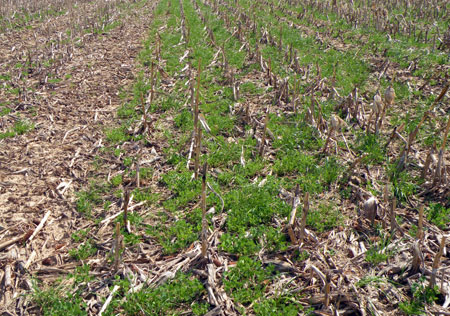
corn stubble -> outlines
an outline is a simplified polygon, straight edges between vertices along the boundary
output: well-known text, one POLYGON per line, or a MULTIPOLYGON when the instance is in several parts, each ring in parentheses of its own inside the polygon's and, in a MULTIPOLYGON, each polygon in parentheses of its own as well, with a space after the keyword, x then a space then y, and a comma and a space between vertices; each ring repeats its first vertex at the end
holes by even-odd
MULTIPOLYGON (((224 80, 223 85, 232 91, 231 100, 237 103, 248 98, 244 90, 228 48, 217 39, 216 29, 209 25, 214 16, 220 19, 229 35, 237 40, 249 60, 258 67, 264 85, 272 89, 268 98, 273 104, 264 111, 260 107, 254 113, 262 113, 262 121, 255 124, 261 135, 256 151, 264 164, 264 169, 255 173, 255 180, 264 173, 272 173, 272 158, 278 153, 268 136, 275 141, 285 140, 278 130, 269 131, 270 114, 277 119, 286 116, 299 131, 305 125, 316 133, 311 137, 320 141, 316 149, 306 149, 295 143, 294 150, 313 158, 314 167, 324 168, 323 163, 334 157, 349 167, 328 184, 331 199, 337 199, 342 194, 339 207, 362 206, 362 219, 348 218, 345 227, 326 232, 327 242, 321 241, 319 233, 307 231, 308 216, 317 214, 318 204, 323 197, 322 192, 309 193, 309 187, 296 185, 289 214, 272 218, 274 227, 284 226, 291 243, 287 250, 270 252, 263 248, 259 254, 261 258, 275 255, 286 260, 309 285, 304 291, 310 295, 309 289, 323 293, 315 298, 311 295, 308 304, 323 306, 324 313, 339 314, 339 305, 358 306, 359 301, 372 308, 375 304, 360 297, 354 290, 355 286, 347 275, 341 276, 342 270, 350 261, 340 262, 329 255, 326 249, 314 249, 332 242, 333 238, 352 244, 346 255, 340 254, 339 260, 350 257, 363 267, 363 260, 368 251, 363 244, 367 241, 381 239, 376 230, 385 230, 389 224, 391 238, 398 244, 411 241, 405 232, 408 225, 399 220, 408 212, 408 221, 415 222, 413 207, 418 205, 417 240, 412 240, 407 265, 408 277, 397 276, 405 285, 411 275, 427 272, 423 252, 428 251, 427 258, 434 257, 429 285, 433 289, 445 249, 445 237, 441 238, 438 251, 430 234, 431 226, 426 222, 424 200, 401 198, 397 177, 401 172, 413 173, 411 153, 421 153, 414 147, 421 138, 420 133, 432 115, 432 110, 425 112, 406 140, 403 135, 405 122, 389 130, 389 115, 403 102, 394 89, 394 76, 383 94, 378 88, 372 99, 362 87, 354 86, 348 96, 340 97, 342 89, 338 80, 344 68, 334 61, 332 79, 326 77, 329 70, 320 62, 302 65, 300 53, 284 34, 297 26, 294 22, 286 28, 288 17, 309 19, 314 26, 317 22, 313 15, 305 17, 306 12, 292 12, 289 6, 297 1, 290 1, 286 5, 256 1, 248 10, 258 10, 268 5, 274 10, 286 16, 285 20, 279 19, 279 27, 268 23, 264 29, 257 24, 255 12, 250 12, 236 0, 232 7, 225 1, 197 1, 186 11, 179 0, 181 42, 187 54, 179 59, 180 64, 194 58, 191 35, 192 22, 185 16, 193 12, 199 16, 204 26, 207 46, 199 48, 217 52, 210 65, 202 68, 202 60, 198 60, 197 74, 189 65, 189 86, 193 121, 192 140, 187 163, 187 170, 194 153, 194 179, 201 177, 201 209, 200 254, 203 261, 192 260, 198 248, 194 247, 183 253, 182 261, 175 258, 175 263, 153 279, 155 285, 161 285, 180 269, 189 270, 207 281, 208 303, 220 312, 233 305, 219 286, 213 287, 212 281, 225 270, 230 269, 228 260, 237 254, 228 256, 208 243, 208 227, 206 206, 208 166, 205 162, 201 168, 202 152, 208 152, 207 144, 214 138, 202 137, 203 130, 210 135, 211 131, 205 116, 200 110, 200 81, 203 71, 205 79, 211 74, 210 69, 216 65, 221 69, 224 80), (384 172, 385 161, 373 167, 370 152, 358 149, 356 133, 383 141, 384 154, 397 157, 394 176, 390 177, 384 172), (309 251, 313 254, 307 263, 292 262, 292 249, 309 251), (340 293, 337 287, 344 283, 353 286, 352 292, 340 293), (268 57, 264 52, 266 47, 274 47, 279 56, 268 57), (250 32, 256 35, 257 43, 252 46, 248 40, 250 32), (303 207, 300 222, 296 215, 303 195, 303 207), (277 69, 283 67, 294 74, 290 77, 277 69), (335 107, 330 110, 323 100, 327 100, 335 107), (204 7, 212 9, 209 14, 202 14, 204 7), (399 145, 395 140, 404 138, 405 144, 399 145), (345 191, 350 188, 350 198, 344 197, 345 191), (370 113, 365 112, 364 104, 370 106, 370 113), (336 150, 329 150, 333 141, 336 150), (341 137, 346 146, 339 145, 341 137), (318 290, 317 282, 324 286, 318 290), (399 242, 398 233, 404 238, 399 242), (310 275, 303 273, 310 270, 310 275)), ((422 25, 420 36, 399 21, 387 28, 385 12, 368 19, 368 14, 375 12, 384 4, 373 3, 375 8, 362 7, 358 15, 346 1, 318 2, 309 0, 305 2, 320 12, 333 12, 351 24, 370 25, 391 35, 406 34, 425 42, 431 41, 422 25)), ((445 163, 445 152, 450 123, 449 118, 442 134, 442 142, 435 140, 425 157, 421 177, 425 180, 432 174, 432 187, 441 189, 447 182, 447 169, 445 163), (440 143, 437 162, 432 161, 440 143)), ((164 36, 157 33, 155 43, 155 63, 151 63, 150 90, 146 101, 142 92, 139 97, 144 129, 149 130, 149 107, 158 101, 155 84, 158 71, 163 76, 168 76, 163 67, 164 36)), ((123 248, 120 231, 121 223, 116 223, 113 256, 113 271, 118 272, 120 265, 120 255, 123 248)), ((129 190, 123 192, 123 226, 131 233, 128 212, 129 190)), ((375 267, 380 275, 387 275, 398 268, 394 261, 384 260, 381 267, 375 267)), ((244 125, 253 125, 254 120, 248 103, 242 109, 244 125)), ((245 146, 240 144, 239 163, 242 168, 253 165, 254 161, 245 159, 245 146)), ((387 62, 380 72, 380 77, 393 71, 387 62)), ((302 181, 303 174, 294 171, 288 176, 302 181)), ((441 101, 448 90, 446 85, 433 105, 441 101)), ((136 187, 140 188, 139 167, 137 163, 136 170, 136 187)), ((243 127, 235 125, 232 136, 238 135, 243 127)), ((223 173, 211 167, 209 177, 223 173)), ((223 228, 227 218, 218 216, 224 221, 217 227, 223 228)), ((262 180, 257 187, 265 187, 262 180)), ((379 255, 389 250, 384 247, 379 255)), ((226 204, 220 196, 223 208, 226 204)), ((268 285, 273 280, 264 280, 268 285)), ((263 234, 261 244, 267 236, 263 234)), ((247 311, 253 312, 251 305, 247 311)))

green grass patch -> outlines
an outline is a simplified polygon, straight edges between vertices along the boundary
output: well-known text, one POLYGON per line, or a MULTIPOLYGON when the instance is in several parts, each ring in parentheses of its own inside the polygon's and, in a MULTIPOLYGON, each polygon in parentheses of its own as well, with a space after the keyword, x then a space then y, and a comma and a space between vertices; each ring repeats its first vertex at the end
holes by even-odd
POLYGON ((262 266, 261 262, 254 260, 248 257, 241 257, 238 261, 236 267, 230 268, 228 272, 225 273, 223 282, 225 290, 235 301, 244 305, 248 305, 253 302, 263 297, 267 282, 272 280, 274 270, 272 266, 265 268, 262 266))
POLYGON ((130 136, 127 134, 125 125, 120 127, 110 129, 106 131, 106 140, 111 143, 114 144, 119 144, 124 142, 130 139, 130 136))
POLYGON ((313 209, 308 213, 307 218, 307 226, 312 227, 315 231, 322 232, 331 230, 336 227, 342 224, 344 218, 341 211, 334 205, 330 202, 325 202, 323 203, 319 203, 317 209, 313 209))
POLYGON ((450 224, 450 208, 446 208, 446 207, 439 203, 431 203, 427 209, 426 210, 426 215, 428 220, 432 223, 439 227, 441 229, 448 229, 450 224))
POLYGON ((22 135, 34 129, 34 124, 29 122, 25 120, 19 120, 14 123, 14 124, 11 130, 1 133, 0 134, 0 139, 9 138, 14 137, 18 135, 22 135))
POLYGON ((209 305, 204 302, 200 301, 200 298, 206 291, 201 283, 196 279, 186 274, 178 273, 174 279, 156 288, 146 288, 137 292, 133 292, 127 295, 126 300, 120 307, 125 315, 150 315, 154 316, 165 315, 178 315, 187 310, 192 312, 195 315, 202 315, 207 312, 209 305))
POLYGON ((272 224, 273 216, 287 217, 291 207, 277 197, 278 189, 277 182, 269 180, 264 186, 260 187, 253 185, 248 185, 235 190, 230 191, 225 197, 225 209, 228 213, 228 217, 226 223, 226 233, 222 234, 220 247, 224 250, 228 252, 248 255, 256 253, 264 246, 268 251, 272 251, 286 248, 286 239, 285 234, 281 232, 280 228, 272 224))
POLYGON ((379 240, 377 243, 371 244, 370 248, 366 251, 366 261, 370 263, 374 266, 386 261, 390 258, 394 256, 396 252, 396 247, 388 247, 391 243, 393 236, 389 236, 385 234, 381 231, 379 234, 379 240))
POLYGON ((426 285, 426 277, 421 277, 418 282, 414 282, 411 286, 412 299, 408 301, 404 301, 399 303, 399 309, 407 315, 426 315, 425 306, 427 304, 432 304, 438 299, 439 291, 438 285, 432 288, 426 285))

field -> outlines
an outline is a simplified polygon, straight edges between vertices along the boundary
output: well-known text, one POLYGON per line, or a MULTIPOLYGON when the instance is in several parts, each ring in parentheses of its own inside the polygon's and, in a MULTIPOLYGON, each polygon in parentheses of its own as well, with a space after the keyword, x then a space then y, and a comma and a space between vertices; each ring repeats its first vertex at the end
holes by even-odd
POLYGON ((450 147, 447 139, 450 129, 449 81, 450 71, 450 3, 445 0, 287 0, 104 0, 92 1, 44 0, 22 1, 0 0, 0 313, 10 315, 450 315, 450 147))

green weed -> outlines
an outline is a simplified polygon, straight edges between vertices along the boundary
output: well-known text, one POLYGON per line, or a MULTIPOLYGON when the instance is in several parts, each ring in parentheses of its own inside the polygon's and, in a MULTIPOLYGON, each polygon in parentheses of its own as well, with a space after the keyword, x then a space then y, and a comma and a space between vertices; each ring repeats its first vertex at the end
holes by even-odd
POLYGON ((236 267, 228 269, 230 270, 224 274, 224 279, 223 281, 225 290, 233 297, 235 301, 245 305, 247 305, 255 301, 264 296, 264 291, 266 287, 267 281, 272 279, 274 270, 271 266, 264 268, 261 263, 248 257, 241 257, 238 261, 236 267))
POLYGON ((28 132, 29 131, 34 129, 34 124, 31 123, 25 120, 19 120, 13 125, 12 130, 4 132, 5 133, 0 133, 0 139, 8 138, 13 137, 17 135, 22 135, 28 132))
POLYGON ((86 191, 82 191, 77 193, 77 197, 76 207, 77 211, 90 217, 94 206, 101 204, 102 200, 100 193, 106 191, 104 187, 91 182, 90 189, 86 191))
POLYGON ((122 143, 128 140, 130 137, 126 132, 126 130, 124 126, 121 126, 121 127, 110 129, 106 131, 106 138, 110 143, 115 144, 122 143))
POLYGON ((418 282, 414 282, 411 286, 412 300, 399 303, 399 309, 408 315, 424 315, 425 313, 424 304, 433 304, 437 299, 437 295, 439 295, 439 290, 438 286, 431 288, 425 285, 425 277, 421 277, 418 282))
POLYGON ((304 310, 304 307, 299 303, 292 297, 287 295, 288 296, 283 296, 275 298, 263 299, 261 302, 255 303, 254 308, 255 315, 268 316, 276 316, 280 315, 293 316, 297 315, 304 310))
POLYGON ((366 261, 370 263, 375 266, 382 262, 386 261, 394 255, 396 251, 395 248, 388 248, 391 242, 393 236, 388 236, 381 232, 380 233, 380 239, 377 244, 372 244, 370 248, 366 251, 366 261))
POLYGON ((74 294, 65 291, 67 290, 62 286, 52 287, 46 290, 42 290, 38 288, 36 282, 34 285, 34 291, 32 296, 33 300, 40 308, 41 315, 50 315, 48 316, 56 315, 61 316, 65 315, 70 316, 79 316, 88 315, 87 310, 87 305, 78 291, 74 294))
POLYGON ((12 109, 8 107, 4 106, 2 106, 0 110, 0 117, 3 116, 4 116, 12 112, 12 109))
POLYGON ((343 216, 340 210, 335 207, 334 205, 325 203, 320 203, 317 209, 313 209, 308 213, 307 218, 307 225, 311 227, 318 232, 322 232, 330 230, 342 224, 343 220, 343 216))
POLYGON ((376 164, 383 163, 385 159, 386 155, 385 149, 383 147, 381 143, 379 135, 370 134, 368 135, 364 133, 359 133, 357 137, 356 143, 358 144, 356 149, 361 153, 365 153, 368 155, 363 159, 364 163, 372 164, 376 164))
POLYGON ((193 225, 184 220, 178 220, 172 225, 168 227, 153 228, 148 230, 147 232, 157 238, 158 242, 163 246, 165 253, 170 254, 174 253, 182 249, 186 248, 195 241, 199 239, 198 231, 196 231, 193 225))
POLYGON ((88 236, 89 230, 79 230, 71 234, 71 239, 75 242, 77 243, 83 240, 88 236))
POLYGON ((121 105, 117 111, 117 114, 120 119, 128 119, 137 117, 136 108, 136 104, 130 103, 123 103, 125 104, 121 105))
POLYGON ((30 295, 33 301, 39 307, 41 315, 45 315, 54 316, 52 315, 62 316, 66 315, 71 316, 81 316, 88 315, 87 311, 88 307, 82 295, 82 294, 86 287, 86 282, 92 281, 92 277, 88 274, 90 269, 88 265, 84 265, 76 268, 74 273, 68 275, 67 280, 72 279, 74 282, 62 282, 62 279, 57 280, 55 284, 48 288, 44 289, 40 288, 38 282, 34 280, 32 293, 30 295))
MULTIPOLYGON (((404 202, 408 197, 413 195, 418 187, 413 181, 413 178, 410 173, 408 173, 406 169, 400 172, 396 171, 388 171, 391 175, 391 179, 393 188, 393 192, 395 196, 399 201, 404 202)), ((396 170, 397 166, 395 164, 390 168, 396 170)))
POLYGON ((437 203, 431 203, 429 207, 426 210, 426 215, 428 220, 437 226, 441 229, 446 229, 449 227, 450 219, 450 208, 447 208, 441 204, 437 203))
POLYGON ((69 255, 76 260, 84 260, 96 254, 97 250, 97 249, 91 240, 87 240, 76 248, 69 250, 69 255))
POLYGON ((198 180, 191 181, 192 172, 185 172, 179 173, 175 171, 169 171, 167 174, 163 175, 162 180, 176 196, 168 200, 163 203, 166 208, 174 212, 178 210, 183 207, 187 206, 189 202, 193 201, 200 196, 200 181, 198 180))
POLYGON ((408 232, 410 236, 414 237, 415 238, 417 237, 418 229, 418 227, 416 225, 412 224, 408 232))
POLYGON ((183 109, 180 113, 176 115, 174 119, 175 125, 178 128, 183 132, 190 131, 193 129, 193 123, 192 114, 189 110, 185 109, 183 109))
POLYGON ((138 202, 146 201, 149 203, 154 203, 159 200, 159 194, 157 193, 151 193, 153 192, 149 189, 141 188, 137 188, 133 190, 133 193, 135 201, 138 202))
POLYGON ((110 182, 113 187, 117 187, 121 185, 122 184, 123 178, 122 174, 119 174, 111 178, 110 182))
POLYGON ((308 252, 305 250, 301 251, 297 250, 296 249, 293 256, 293 260, 300 262, 307 260, 310 256, 309 252, 308 252))
POLYGON ((240 189, 230 191, 225 197, 225 209, 229 210, 226 225, 227 229, 225 234, 222 235, 220 247, 224 250, 235 253, 248 254, 253 254, 264 246, 267 250, 274 250, 286 248, 286 240, 285 235, 279 229, 270 225, 273 217, 277 215, 283 217, 288 216, 291 207, 276 197, 278 189, 276 183, 268 181, 262 188, 251 185, 244 186, 240 189))
MULTIPOLYGON (((128 295, 126 300, 121 307, 123 308, 123 313, 127 315, 150 315, 154 316, 163 315, 175 315, 190 309, 189 307, 191 302, 198 300, 205 291, 204 287, 197 279, 185 274, 179 273, 175 278, 167 283, 155 288, 146 288, 137 292, 132 292, 128 295)), ((204 312, 206 308, 196 305, 196 312, 204 312)))
POLYGON ((380 284, 386 283, 386 281, 384 278, 376 276, 365 276, 356 283, 356 286, 361 287, 365 287, 369 285, 377 287, 379 287, 380 284))

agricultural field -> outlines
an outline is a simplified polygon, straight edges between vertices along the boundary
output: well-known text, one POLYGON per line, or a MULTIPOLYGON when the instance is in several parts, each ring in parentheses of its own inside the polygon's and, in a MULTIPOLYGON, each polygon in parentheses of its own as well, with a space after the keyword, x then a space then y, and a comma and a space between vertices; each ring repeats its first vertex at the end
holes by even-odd
POLYGON ((450 129, 450 3, 445 0, 287 0, 72 0, 0 1, 0 313, 8 315, 450 315, 450 146, 447 140, 450 129))

